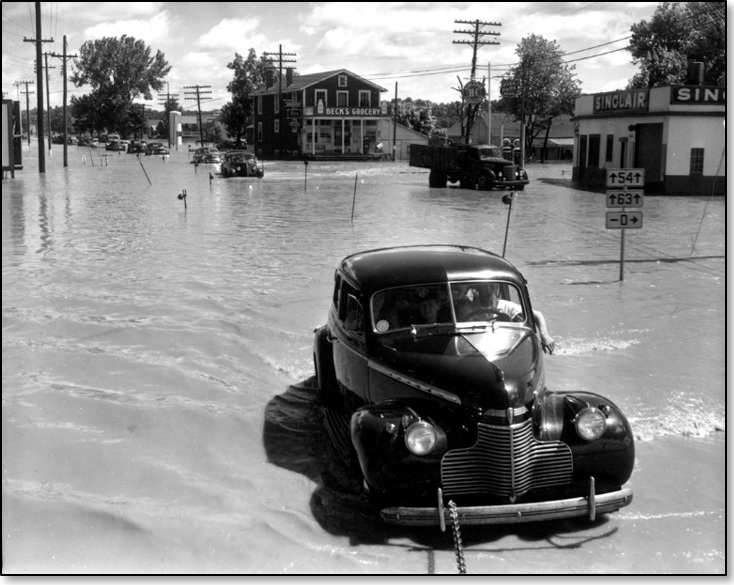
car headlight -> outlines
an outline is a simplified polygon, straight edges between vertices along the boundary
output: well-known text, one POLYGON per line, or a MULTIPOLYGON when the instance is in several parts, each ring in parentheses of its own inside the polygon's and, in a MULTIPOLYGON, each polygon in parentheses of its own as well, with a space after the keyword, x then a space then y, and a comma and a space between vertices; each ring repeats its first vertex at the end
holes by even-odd
POLYGON ((419 421, 409 426, 405 433, 405 443, 408 449, 415 455, 426 455, 433 451, 437 443, 437 433, 435 427, 424 421, 419 421))
POLYGON ((575 427, 577 432, 580 437, 588 441, 595 440, 602 436, 606 428, 606 417, 603 412, 598 409, 592 407, 588 407, 579 412, 575 420, 575 427))

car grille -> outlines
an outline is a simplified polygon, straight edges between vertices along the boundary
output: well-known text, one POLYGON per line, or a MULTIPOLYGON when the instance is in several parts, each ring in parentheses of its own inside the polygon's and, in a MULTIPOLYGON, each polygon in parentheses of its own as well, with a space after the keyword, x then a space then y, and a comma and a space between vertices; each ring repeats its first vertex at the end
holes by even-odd
POLYGON ((514 165, 506 165, 503 169, 503 173, 507 180, 513 180, 515 176, 514 165))
POLYGON ((448 451, 443 458, 441 467, 443 492, 448 497, 455 497, 460 495, 489 494, 513 499, 533 489, 562 485, 570 483, 573 469, 572 456, 568 446, 558 441, 537 442, 532 431, 532 420, 528 419, 523 423, 512 426, 500 426, 478 423, 478 440, 471 448, 448 451))

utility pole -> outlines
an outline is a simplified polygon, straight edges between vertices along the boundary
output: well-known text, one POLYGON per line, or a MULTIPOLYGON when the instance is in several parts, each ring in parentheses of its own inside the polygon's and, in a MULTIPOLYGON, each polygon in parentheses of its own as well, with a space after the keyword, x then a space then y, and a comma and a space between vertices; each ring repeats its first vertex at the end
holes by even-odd
MULTIPOLYGON (((42 43, 47 42, 53 42, 53 39, 42 39, 41 14, 41 2, 35 2, 36 39, 28 39, 24 38, 24 42, 31 42, 35 44, 36 48, 36 59, 37 85, 38 89, 37 96, 37 112, 39 164, 39 173, 45 173, 45 152, 43 146, 44 125, 43 116, 43 76, 41 59, 42 55, 42 43)), ((30 127, 29 129, 29 144, 30 142, 30 127)))
MULTIPOLYGON (((471 21, 455 20, 455 24, 466 24, 474 26, 472 30, 454 30, 454 33, 471 35, 472 40, 453 40, 453 44, 467 44, 472 46, 473 50, 471 73, 471 79, 472 85, 474 85, 476 73, 477 55, 478 47, 486 45, 498 45, 500 42, 484 40, 483 37, 491 35, 497 37, 501 33, 486 31, 480 27, 489 26, 501 26, 501 23, 484 22, 477 20, 471 21)), ((469 145, 471 128, 475 116, 481 104, 481 100, 479 104, 475 104, 473 108, 471 102, 467 106, 467 123, 465 135, 465 143, 469 145)))
POLYGON ((211 94, 211 91, 202 91, 211 87, 210 85, 203 86, 198 84, 194 86, 186 86, 182 89, 186 90, 189 89, 194 91, 183 91, 187 95, 196 97, 188 97, 185 99, 196 99, 198 112, 198 123, 200 131, 200 138, 201 146, 204 147, 204 132, 201 114, 201 99, 212 99, 206 96, 206 94, 211 94))
MULTIPOLYGON (((49 53, 44 53, 44 58, 46 82, 46 91, 47 123, 48 145, 49 153, 51 153, 52 147, 52 135, 50 115, 50 88, 48 70, 49 70, 48 59, 49 53)), ((55 69, 55 67, 50 67, 51 69, 55 69)))
MULTIPOLYGON (((168 111, 169 106, 170 108, 171 99, 178 99, 179 95, 178 93, 170 94, 170 86, 168 82, 166 82, 167 91, 165 95, 165 98, 161 95, 158 96, 159 102, 164 104, 164 114, 169 117, 168 111), (163 102, 160 101, 163 99, 163 102)), ((170 130, 167 132, 168 136, 168 144, 170 150, 173 146, 171 142, 171 135, 170 130)), ((169 120, 167 117, 164 121, 165 127, 168 128, 169 124, 169 120)))
POLYGON ((281 159, 283 156, 283 131, 284 127, 283 120, 282 85, 282 75, 283 63, 295 63, 296 59, 284 59, 284 57, 295 57, 296 53, 282 53, 282 45, 279 45, 279 49, 278 53, 263 52, 263 55, 268 57, 276 55, 278 56, 278 72, 279 70, 278 79, 278 117, 279 123, 278 127, 279 133, 279 153, 281 159))
MULTIPOLYGON (((29 98, 29 94, 34 93, 33 91, 28 91, 28 86, 33 83, 33 81, 24 81, 18 81, 13 84, 18 88, 19 95, 21 92, 19 88, 21 85, 25 85, 25 91, 24 91, 26 98, 26 128, 29 147, 30 149, 30 121, 29 98)), ((19 99, 20 102, 20 96, 19 99)))
POLYGON ((67 48, 66 34, 63 37, 63 51, 62 56, 51 52, 51 56, 63 59, 62 60, 63 90, 63 139, 64 143, 63 148, 63 166, 68 168, 68 147, 67 124, 67 63, 68 59, 77 58, 77 55, 72 55, 68 56, 66 52, 67 48))

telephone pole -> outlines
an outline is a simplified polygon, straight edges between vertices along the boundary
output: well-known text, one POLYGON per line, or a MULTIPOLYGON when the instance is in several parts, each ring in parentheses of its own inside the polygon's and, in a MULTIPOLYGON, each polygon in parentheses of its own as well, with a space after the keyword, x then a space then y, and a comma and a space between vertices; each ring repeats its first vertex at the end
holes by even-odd
POLYGON ((184 91, 185 95, 190 96, 196 96, 194 97, 187 97, 186 99, 197 99, 198 119, 198 123, 200 131, 200 138, 201 146, 204 147, 204 132, 201 114, 201 99, 212 99, 205 96, 212 93, 208 91, 209 85, 203 86, 198 84, 193 86, 186 86, 182 89, 186 90, 189 89, 194 91, 184 91))
POLYGON ((63 90, 63 139, 64 143, 63 148, 63 166, 68 167, 68 147, 67 124, 67 61, 73 58, 77 58, 77 55, 66 55, 67 45, 66 34, 63 37, 63 51, 62 56, 51 52, 51 56, 63 59, 62 60, 63 90))
MULTIPOLYGON (((174 99, 178 101, 179 93, 170 93, 170 86, 168 82, 166 82, 166 86, 167 90, 165 97, 159 93, 158 97, 159 103, 164 105, 164 113, 166 117, 163 121, 165 128, 169 129, 169 124, 170 122, 169 117, 169 112, 168 108, 171 107, 171 100, 174 99)), ((168 137, 168 143, 169 149, 173 147, 171 140, 170 128, 167 133, 168 137)))
MULTIPOLYGON (((43 115, 43 88, 42 55, 42 43, 47 42, 53 42, 53 39, 42 39, 41 12, 41 2, 35 2, 36 39, 28 39, 24 38, 24 42, 31 42, 35 44, 36 48, 36 67, 37 79, 36 84, 38 89, 37 94, 37 128, 38 140, 39 162, 39 173, 45 173, 45 153, 43 145, 44 126, 43 115)), ((29 143, 30 141, 30 128, 29 130, 29 143)))
POLYGON ((283 156, 283 131, 284 127, 283 120, 282 85, 282 75, 283 63, 295 63, 296 59, 284 59, 284 57, 295 57, 296 53, 283 53, 282 48, 280 44, 278 53, 264 52, 263 55, 269 57, 274 56, 278 56, 278 109, 279 123, 278 127, 279 133, 279 144, 280 142, 279 153, 281 159, 283 156))
POLYGON ((51 106, 50 105, 50 90, 49 75, 48 73, 49 69, 55 69, 55 67, 49 67, 48 62, 49 53, 44 53, 45 74, 46 92, 46 105, 47 123, 48 145, 49 153, 51 153, 52 147, 52 135, 50 113, 51 106))
POLYGON ((33 83, 33 81, 29 81, 18 81, 13 84, 18 88, 18 93, 21 93, 20 89, 19 89, 21 85, 25 85, 25 92, 21 92, 26 94, 26 127, 28 143, 30 149, 30 121, 29 98, 29 94, 34 93, 33 91, 28 91, 28 86, 33 83))
MULTIPOLYGON (((490 45, 499 45, 498 41, 483 40, 485 36, 499 36, 500 33, 482 30, 486 26, 501 26, 501 23, 484 22, 477 20, 471 21, 455 20, 455 24, 465 24, 472 25, 474 29, 468 30, 454 30, 454 33, 461 34, 467 34, 471 36, 472 40, 453 40, 453 44, 467 44, 472 46, 473 50, 471 72, 470 78, 473 86, 475 81, 477 61, 477 54, 479 46, 490 45)), ((481 104, 481 99, 479 104, 475 104, 473 108, 471 102, 467 106, 467 124, 465 134, 465 144, 469 144, 471 128, 473 123, 473 120, 481 104)), ((489 101, 489 94, 487 98, 489 101)))

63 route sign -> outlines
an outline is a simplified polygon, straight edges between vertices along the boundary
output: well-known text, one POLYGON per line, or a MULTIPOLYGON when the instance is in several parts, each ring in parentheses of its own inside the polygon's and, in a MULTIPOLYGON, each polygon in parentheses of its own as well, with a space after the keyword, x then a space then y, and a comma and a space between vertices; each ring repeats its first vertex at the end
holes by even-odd
POLYGON ((629 207, 640 208, 644 206, 644 190, 606 190, 606 208, 620 208, 629 207))

